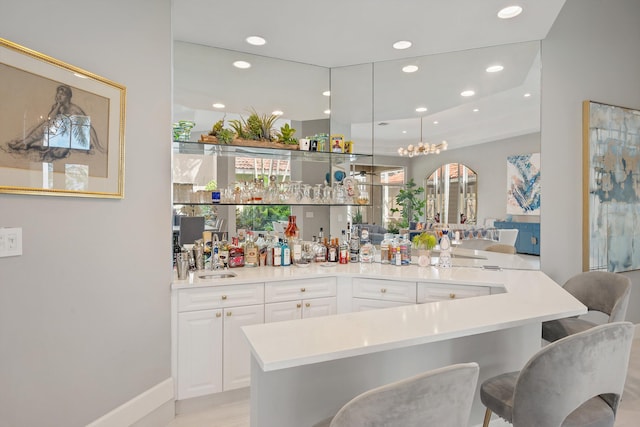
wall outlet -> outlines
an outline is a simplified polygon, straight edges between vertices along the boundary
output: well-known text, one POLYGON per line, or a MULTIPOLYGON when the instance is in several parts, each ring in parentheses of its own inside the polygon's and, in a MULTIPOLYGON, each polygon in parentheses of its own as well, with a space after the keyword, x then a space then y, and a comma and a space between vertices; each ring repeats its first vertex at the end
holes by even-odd
POLYGON ((308 218, 314 218, 314 212, 310 211, 308 211, 305 213, 305 217, 308 218))
POLYGON ((0 257, 18 256, 22 255, 22 228, 0 228, 0 257))

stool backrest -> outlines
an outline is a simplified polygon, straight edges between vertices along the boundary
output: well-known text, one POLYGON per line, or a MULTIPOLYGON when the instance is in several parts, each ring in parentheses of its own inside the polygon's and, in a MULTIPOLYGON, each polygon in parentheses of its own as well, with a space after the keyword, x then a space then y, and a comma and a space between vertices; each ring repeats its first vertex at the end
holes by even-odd
POLYGON ((565 418, 586 401, 596 396, 601 396, 611 407, 615 415, 625 383, 634 331, 634 325, 629 322, 614 322, 594 327, 586 331, 574 334, 554 342, 544 347, 529 360, 518 376, 514 393, 513 406, 513 427, 560 427, 565 418))
POLYGON ((562 287, 591 310, 598 311, 609 315, 609 322, 616 322, 625 320, 626 313, 631 290, 631 281, 628 277, 616 273, 600 271, 592 271, 578 274, 569 279, 562 287))
POLYGON ((466 363, 448 366, 423 373, 410 378, 372 389, 357 396, 342 407, 331 421, 330 427, 359 427, 370 426, 403 427, 433 426, 448 427, 466 427, 468 422, 479 373, 478 363, 466 363))

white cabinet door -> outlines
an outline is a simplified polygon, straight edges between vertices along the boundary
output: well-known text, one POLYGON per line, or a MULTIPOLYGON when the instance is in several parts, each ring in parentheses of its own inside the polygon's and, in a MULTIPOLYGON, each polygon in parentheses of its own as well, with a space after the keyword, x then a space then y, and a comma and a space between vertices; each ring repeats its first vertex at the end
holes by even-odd
POLYGON ((290 301, 265 304, 265 323, 289 320, 296 320, 302 318, 302 301, 298 300, 299 301, 290 301))
POLYGON ((223 326, 222 309, 180 313, 178 317, 178 352, 177 399, 184 399, 223 391, 222 386, 222 356, 221 352, 223 332, 223 326))
POLYGON ((352 298, 352 311, 354 312, 386 308, 395 307, 405 305, 413 305, 413 303, 380 300, 360 298, 352 298))
POLYGON ((302 317, 304 318, 325 316, 329 315, 336 314, 337 308, 337 302, 336 297, 330 297, 326 298, 319 298, 303 300, 302 303, 302 317))
POLYGON ((240 328, 247 325, 258 324, 264 323, 264 305, 253 305, 248 306, 229 308, 224 309, 223 356, 224 367, 223 376, 223 389, 225 391, 248 386, 250 377, 250 352, 248 344, 240 328))

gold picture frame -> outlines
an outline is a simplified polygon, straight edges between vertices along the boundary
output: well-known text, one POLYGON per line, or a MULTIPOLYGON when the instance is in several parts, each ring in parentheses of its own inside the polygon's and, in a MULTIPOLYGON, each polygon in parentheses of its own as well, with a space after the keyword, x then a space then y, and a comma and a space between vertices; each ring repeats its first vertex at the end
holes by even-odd
POLYGON ((4 39, 0 38, 0 193, 108 198, 124 198, 124 145, 126 88, 122 85, 4 39))
POLYGON ((640 269, 640 111, 623 107, 591 101, 583 101, 583 271, 597 270, 601 271, 620 272, 636 270, 640 269))

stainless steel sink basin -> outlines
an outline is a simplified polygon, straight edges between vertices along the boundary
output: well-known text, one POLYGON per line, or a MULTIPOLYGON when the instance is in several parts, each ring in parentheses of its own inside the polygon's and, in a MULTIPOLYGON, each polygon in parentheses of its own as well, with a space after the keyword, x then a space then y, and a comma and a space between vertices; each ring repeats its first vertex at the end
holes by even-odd
POLYGON ((209 273, 206 273, 198 275, 198 278, 205 280, 211 280, 228 278, 232 278, 237 276, 237 274, 236 273, 226 272, 213 272, 209 273))

